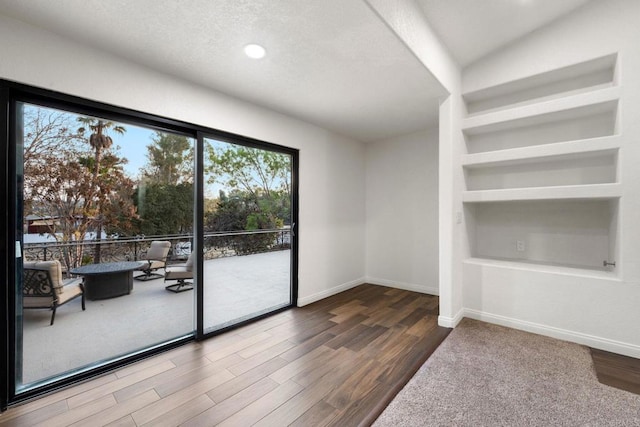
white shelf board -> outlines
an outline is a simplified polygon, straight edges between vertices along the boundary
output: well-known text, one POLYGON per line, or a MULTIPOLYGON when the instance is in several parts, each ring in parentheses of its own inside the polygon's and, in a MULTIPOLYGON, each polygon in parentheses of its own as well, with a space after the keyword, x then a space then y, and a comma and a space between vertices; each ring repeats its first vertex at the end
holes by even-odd
POLYGON ((544 102, 527 105, 474 116, 463 119, 462 129, 465 134, 469 135, 485 133, 515 128, 525 125, 531 125, 558 120, 564 120, 592 115, 609 111, 613 111, 617 104, 621 91, 619 85, 606 88, 578 94, 571 96, 555 99, 544 102), (555 118, 549 115, 558 115, 555 118))
POLYGON ((462 195, 462 201, 466 203, 497 202, 504 201, 547 200, 584 199, 615 199, 621 197, 622 193, 622 187, 620 183, 609 183, 605 184, 576 185, 564 186, 540 187, 524 188, 464 191, 462 195))
POLYGON ((519 79, 477 90, 465 92, 463 96, 466 103, 474 103, 486 101, 495 98, 503 97, 511 94, 543 88, 558 82, 573 79, 578 79, 583 76, 600 72, 607 72, 611 74, 610 81, 612 84, 614 80, 614 72, 617 60, 617 53, 611 54, 561 68, 519 79))
POLYGON ((514 165, 539 160, 551 159, 557 156, 567 156, 575 154, 577 158, 590 153, 620 149, 621 143, 621 139, 619 135, 608 136, 581 140, 539 145, 534 146, 477 153, 463 155, 461 163, 466 169, 485 167, 514 165))
POLYGON ((549 264, 537 262, 532 262, 524 260, 509 260, 475 257, 464 259, 463 263, 471 265, 476 265, 526 271, 533 271, 554 274, 592 278, 605 279, 617 282, 622 282, 615 271, 610 271, 602 269, 593 269, 576 266, 565 266, 561 264, 549 264))

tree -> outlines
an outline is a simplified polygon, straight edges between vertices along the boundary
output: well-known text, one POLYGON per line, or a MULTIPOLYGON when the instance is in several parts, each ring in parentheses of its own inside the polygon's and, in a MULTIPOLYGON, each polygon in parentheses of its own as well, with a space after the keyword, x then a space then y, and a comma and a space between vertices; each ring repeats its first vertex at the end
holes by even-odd
POLYGON ((186 136, 156 132, 147 148, 148 163, 145 169, 143 179, 139 182, 135 198, 140 216, 139 232, 146 235, 182 234, 191 232, 193 227, 193 212, 194 208, 193 187, 193 145, 186 136))
POLYGON ((152 139, 153 143, 147 146, 148 151, 147 156, 149 163, 146 169, 145 174, 146 178, 156 183, 176 185, 182 182, 193 182, 193 145, 187 137, 178 135, 161 132, 157 132, 152 139))
POLYGON ((289 198, 290 194, 291 168, 291 159, 289 155, 266 150, 223 143, 209 143, 207 147, 207 156, 208 160, 207 171, 210 175, 209 183, 217 182, 232 190, 243 190, 255 195, 258 189, 268 196, 274 191, 283 191, 289 198))
POLYGON ((229 196, 222 192, 217 210, 211 215, 207 225, 211 231, 260 230, 279 228, 291 220, 291 157, 285 154, 254 148, 216 142, 212 142, 207 146, 208 163, 206 171, 209 175, 208 183, 218 182, 230 190, 229 196))
MULTIPOLYGON (((83 242, 88 232, 102 222, 103 218, 99 217, 97 205, 101 206, 102 212, 114 226, 120 227, 135 215, 131 201, 131 195, 134 183, 125 176, 121 166, 123 160, 114 155, 104 156, 103 166, 109 170, 96 191, 92 168, 92 155, 88 152, 66 150, 62 153, 51 153, 41 154, 40 161, 33 165, 32 174, 25 177, 25 182, 29 182, 32 204, 31 213, 55 219, 49 222, 49 234, 60 243, 83 242), (124 218, 120 222, 113 220, 117 216, 124 218)), ((84 257, 84 245, 63 245, 63 260, 68 270, 80 264, 84 257)))
POLYGON ((55 153, 63 149, 68 149, 79 146, 83 141, 82 134, 78 133, 74 128, 73 120, 74 116, 65 112, 27 105, 23 107, 24 136, 23 161, 26 169, 32 164, 41 160, 40 156, 55 153))
MULTIPOLYGON (((83 128, 72 132, 74 122, 79 120, 75 115, 33 106, 24 106, 24 188, 23 192, 25 213, 50 219, 45 222, 49 234, 59 243, 83 242, 89 231, 102 227, 103 222, 108 222, 111 230, 126 230, 135 216, 135 209, 132 203, 133 182, 126 177, 122 165, 127 161, 112 153, 110 138, 103 138, 105 129, 114 125, 96 125, 95 137, 85 138, 83 128)), ((63 260, 68 270, 80 264, 84 256, 83 244, 63 245, 63 260)))
MULTIPOLYGON (((222 189, 219 194, 217 209, 207 214, 205 218, 205 227, 210 231, 218 231, 235 232, 276 229, 282 226, 282 221, 255 202, 256 195, 245 191, 235 190, 228 195, 222 189)), ((263 252, 272 248, 276 241, 274 233, 258 233, 254 234, 245 234, 216 236, 208 239, 215 243, 211 246, 232 247, 236 253, 240 255, 263 252)))
POLYGON ((193 190, 193 184, 187 182, 174 185, 147 181, 139 183, 134 197, 140 218, 139 230, 142 234, 149 235, 184 234, 192 232, 194 203, 193 190))
MULTIPOLYGON (((85 125, 90 129, 91 133, 88 139, 89 145, 94 149, 93 168, 92 178, 93 180, 93 189, 100 192, 100 181, 103 181, 106 177, 105 173, 109 173, 109 168, 104 168, 102 164, 103 154, 105 151, 110 149, 113 144, 113 139, 105 132, 112 131, 121 135, 127 132, 125 128, 110 121, 89 117, 78 117, 77 121, 85 125)), ((96 230, 95 263, 100 262, 101 256, 101 246, 100 242, 104 223, 103 212, 103 195, 98 195, 96 203, 97 226, 96 230)), ((77 130, 79 134, 85 134, 85 128, 82 127, 77 130)), ((92 198, 91 194, 88 198, 92 198)))
POLYGON ((54 158, 63 158, 76 147, 81 147, 83 140, 82 135, 78 134, 74 127, 74 116, 68 113, 24 104, 23 111, 24 132, 23 137, 23 173, 25 177, 23 199, 25 213, 30 212, 33 205, 33 199, 31 178, 36 177, 39 170, 54 158))

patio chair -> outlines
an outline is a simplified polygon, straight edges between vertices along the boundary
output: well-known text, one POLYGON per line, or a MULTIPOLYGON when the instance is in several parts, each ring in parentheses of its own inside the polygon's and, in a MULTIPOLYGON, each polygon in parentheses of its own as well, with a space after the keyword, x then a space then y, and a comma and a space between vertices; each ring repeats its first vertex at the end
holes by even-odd
POLYGON ((187 291, 193 289, 193 283, 185 281, 193 278, 193 259, 194 253, 192 252, 187 259, 186 263, 183 265, 178 265, 170 266, 165 269, 165 282, 169 280, 177 280, 176 284, 166 286, 165 289, 175 293, 187 291))
POLYGON ((140 261, 147 261, 147 264, 143 265, 139 270, 143 271, 143 274, 133 277, 137 280, 145 281, 157 278, 163 277, 164 275, 157 272, 160 268, 166 268, 166 262, 171 245, 170 241, 152 241, 150 246, 145 255, 140 261))
POLYGON ((23 309, 42 309, 46 308, 52 310, 50 325, 54 324, 56 308, 78 297, 81 297, 82 310, 85 311, 85 300, 84 287, 81 278, 62 280, 62 270, 60 262, 56 260, 50 261, 39 261, 25 262, 23 265, 23 309))

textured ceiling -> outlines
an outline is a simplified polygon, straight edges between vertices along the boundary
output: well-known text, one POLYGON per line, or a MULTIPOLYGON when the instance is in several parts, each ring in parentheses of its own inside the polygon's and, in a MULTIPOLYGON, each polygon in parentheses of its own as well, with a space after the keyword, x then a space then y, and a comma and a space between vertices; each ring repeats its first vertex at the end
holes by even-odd
POLYGON ((316 124, 362 141, 371 141, 420 130, 437 122, 437 98, 445 92, 425 68, 370 9, 363 0, 327 0, 319 1, 279 0, 172 0, 28 0, 0 0, 0 13, 110 52, 155 69, 316 124), (259 60, 248 59, 243 53, 242 47, 250 42, 261 43, 267 50, 267 56, 259 60))
POLYGON ((457 62, 463 67, 496 50, 567 14, 592 0, 416 0, 421 7, 428 21, 441 40, 448 48, 457 62))
MULTIPOLYGON (((437 123, 438 98, 446 92, 408 49, 368 6, 364 0, 14 0, 0 0, 0 13, 112 53, 157 70, 298 118, 362 141, 373 141, 420 130, 437 123), (248 43, 259 43, 267 48, 267 57, 250 61, 241 50, 248 43)), ((415 0, 423 10, 427 19, 457 61, 464 66, 581 6, 590 0, 415 0)))

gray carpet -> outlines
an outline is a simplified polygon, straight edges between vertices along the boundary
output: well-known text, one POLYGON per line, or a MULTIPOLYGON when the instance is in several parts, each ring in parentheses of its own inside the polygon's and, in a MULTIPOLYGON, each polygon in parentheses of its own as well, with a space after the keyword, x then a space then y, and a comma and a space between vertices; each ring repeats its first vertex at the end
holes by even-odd
POLYGON ((427 361, 381 414, 374 426, 565 426, 640 426, 640 396, 601 384, 597 380, 589 352, 587 347, 469 319, 464 319, 427 361))

